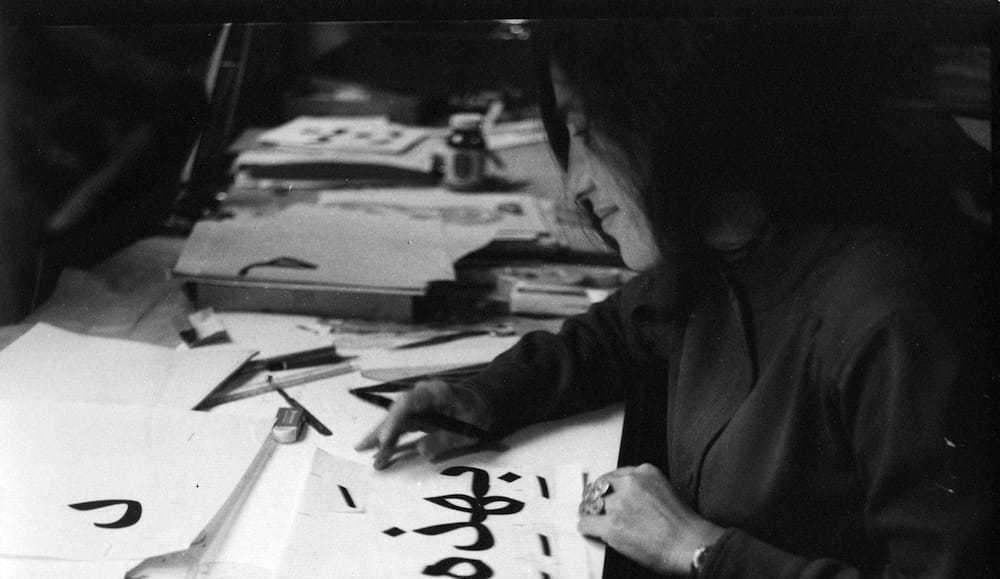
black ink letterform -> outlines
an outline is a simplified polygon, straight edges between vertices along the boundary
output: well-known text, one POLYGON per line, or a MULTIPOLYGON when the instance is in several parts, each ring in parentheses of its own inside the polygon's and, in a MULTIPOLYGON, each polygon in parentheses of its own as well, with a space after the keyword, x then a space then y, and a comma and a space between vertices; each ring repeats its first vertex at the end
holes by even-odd
POLYGON ((438 535, 465 527, 471 527, 477 530, 477 539, 471 544, 463 546, 456 545, 456 549, 477 551, 492 548, 495 543, 492 533, 483 523, 489 515, 508 515, 520 512, 524 506, 523 502, 503 496, 487 496, 489 489, 489 474, 484 470, 472 467, 450 467, 440 473, 446 476, 459 476, 468 472, 472 473, 472 495, 452 494, 425 498, 425 500, 449 509, 469 513, 469 521, 434 525, 413 530, 415 532, 426 535, 438 535))
POLYGON ((142 512, 142 506, 138 501, 132 500, 96 500, 67 505, 71 508, 82 511, 88 511, 116 505, 126 505, 126 511, 119 520, 108 523, 92 523, 98 527, 112 529, 132 526, 140 520, 142 512))
POLYGON ((487 579, 494 576, 492 569, 480 560, 455 557, 448 557, 424 568, 423 573, 425 575, 437 577, 445 576, 457 579, 487 579), (473 568, 471 574, 458 575, 455 571, 455 567, 464 564, 470 564, 473 568))

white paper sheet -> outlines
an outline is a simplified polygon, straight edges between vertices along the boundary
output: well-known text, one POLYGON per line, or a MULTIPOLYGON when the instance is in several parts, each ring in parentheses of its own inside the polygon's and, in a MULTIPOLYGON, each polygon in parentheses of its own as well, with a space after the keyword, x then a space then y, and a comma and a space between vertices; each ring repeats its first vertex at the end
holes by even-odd
POLYGON ((572 502, 562 498, 573 485, 567 479, 569 470, 544 472, 499 466, 475 467, 453 464, 410 484, 377 475, 369 466, 355 464, 318 450, 296 516, 279 576, 290 578, 329 577, 419 577, 434 573, 468 577, 552 577, 587 577, 584 541, 574 529, 578 487, 571 490, 572 502))
POLYGON ((425 129, 389 123, 384 117, 302 116, 262 133, 257 137, 257 141, 264 144, 377 154, 400 154, 428 136, 429 132, 425 129))
POLYGON ((240 347, 259 350, 257 358, 265 358, 334 345, 334 340, 327 326, 318 325, 316 316, 291 315, 258 312, 224 311, 213 314, 222 323, 233 342, 240 347))
POLYGON ((7 579, 42 579, 63 578, 84 579, 103 579, 124 577, 127 571, 136 563, 128 560, 108 561, 78 561, 25 558, 0 557, 0 577, 7 579))
POLYGON ((489 240, 534 240, 541 236, 549 234, 551 229, 534 196, 526 194, 498 193, 461 194, 437 187, 427 188, 404 188, 325 191, 320 193, 318 204, 328 209, 370 214, 403 216, 422 221, 435 220, 446 226, 446 234, 457 237, 482 234, 489 240))
POLYGON ((47 324, 38 324, 0 353, 0 398, 118 403, 191 409, 256 352, 251 349, 225 347, 179 351, 164 347, 118 339, 88 336, 66 331, 47 324))
POLYGON ((0 554, 5 556, 89 560, 138 559, 186 548, 225 500, 260 447, 272 421, 198 412, 131 406, 0 400, 0 504, 4 505, 0 525, 0 554))

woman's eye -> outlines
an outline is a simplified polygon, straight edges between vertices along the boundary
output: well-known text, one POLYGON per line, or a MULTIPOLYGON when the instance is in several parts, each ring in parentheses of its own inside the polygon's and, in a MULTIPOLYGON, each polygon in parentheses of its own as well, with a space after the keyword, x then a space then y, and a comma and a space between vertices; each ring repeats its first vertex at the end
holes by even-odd
POLYGON ((567 123, 567 128, 569 133, 571 137, 579 137, 584 136, 587 132, 587 128, 581 125, 573 123, 567 123))
POLYGON ((589 129, 586 125, 570 123, 567 123, 568 132, 571 138, 580 139, 585 143, 590 142, 590 133, 589 129))

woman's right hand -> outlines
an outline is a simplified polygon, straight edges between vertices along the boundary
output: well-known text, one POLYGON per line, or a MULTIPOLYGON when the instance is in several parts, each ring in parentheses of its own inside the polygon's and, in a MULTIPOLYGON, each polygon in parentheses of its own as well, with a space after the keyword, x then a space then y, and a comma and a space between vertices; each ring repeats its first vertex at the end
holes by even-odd
POLYGON ((420 413, 435 412, 475 425, 487 431, 492 421, 489 409, 481 395, 467 387, 448 384, 440 380, 417 381, 413 389, 400 395, 391 406, 386 417, 354 447, 359 451, 375 449, 374 466, 378 471, 387 467, 396 451, 399 438, 406 432, 423 431, 428 434, 416 442, 416 448, 421 455, 431 458, 443 452, 475 444, 479 440, 429 426, 420 420, 420 413))

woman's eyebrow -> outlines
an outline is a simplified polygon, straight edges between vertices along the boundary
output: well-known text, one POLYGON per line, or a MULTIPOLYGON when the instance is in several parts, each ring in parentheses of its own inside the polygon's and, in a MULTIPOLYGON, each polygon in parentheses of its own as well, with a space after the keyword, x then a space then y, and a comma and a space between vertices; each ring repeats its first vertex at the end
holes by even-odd
POLYGON ((581 115, 584 113, 579 105, 571 100, 561 102, 557 103, 556 110, 556 114, 563 122, 567 122, 571 115, 581 115))

